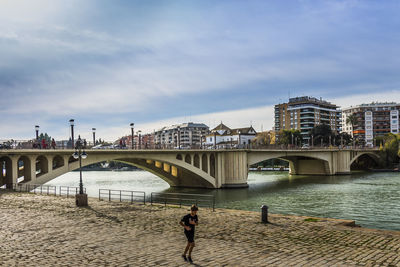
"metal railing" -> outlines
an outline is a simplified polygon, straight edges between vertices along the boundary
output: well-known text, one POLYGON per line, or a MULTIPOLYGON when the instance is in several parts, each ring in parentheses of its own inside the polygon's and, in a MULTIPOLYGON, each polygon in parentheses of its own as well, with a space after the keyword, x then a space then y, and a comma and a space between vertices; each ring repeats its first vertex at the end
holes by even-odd
MULTIPOLYGON (((196 194, 174 193, 160 193, 152 192, 150 196, 150 201, 151 205, 156 203, 160 204, 169 205, 189 206, 195 204, 200 207, 208 207, 215 211, 215 197, 212 195, 196 194)), ((142 202, 145 206, 146 202, 146 193, 142 191, 114 190, 112 189, 99 189, 99 200, 103 200, 125 202, 142 202)), ((57 186, 46 185, 28 184, 15 183, 7 185, 6 189, 8 188, 18 192, 28 192, 38 194, 57 195, 57 186)), ((79 187, 59 186, 59 196, 75 196, 79 191, 79 187)), ((86 188, 84 188, 84 193, 86 193, 86 188)))
MULTIPOLYGON (((59 189, 59 196, 66 195, 68 199, 69 197, 70 196, 74 196, 79 193, 79 187, 62 186, 60 186, 59 189)), ((86 193, 86 188, 83 188, 84 193, 86 193)))
POLYGON ((127 201, 132 203, 135 202, 143 202, 143 204, 146 204, 146 197, 145 192, 141 191, 133 191, 123 190, 103 189, 99 189, 99 200, 109 200, 107 201, 119 200, 119 202, 127 201))
POLYGON ((52 195, 56 195, 57 188, 56 187, 56 186, 45 185, 35 184, 22 184, 14 183, 10 186, 7 188, 13 188, 11 189, 17 192, 29 192, 37 194, 43 194, 52 195))
POLYGON ((151 204, 156 203, 165 204, 163 205, 171 204, 178 205, 182 208, 182 205, 189 205, 196 204, 197 206, 210 207, 215 212, 215 197, 212 195, 195 194, 175 193, 156 193, 152 192, 150 199, 151 204))

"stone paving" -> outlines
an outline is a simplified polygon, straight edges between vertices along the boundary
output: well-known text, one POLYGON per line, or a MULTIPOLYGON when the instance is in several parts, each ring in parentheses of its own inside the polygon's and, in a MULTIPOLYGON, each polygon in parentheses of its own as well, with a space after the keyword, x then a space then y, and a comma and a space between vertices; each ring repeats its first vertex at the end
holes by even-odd
MULTIPOLYGON (((0 266, 167 266, 191 266, 180 258, 186 243, 182 228, 177 222, 188 212, 188 208, 168 207, 121 203, 111 203, 94 199, 89 200, 90 208, 77 208, 72 198, 67 198, 0 191, 0 266)), ((243 211, 218 209, 214 212, 208 209, 199 209, 199 225, 196 229, 196 246, 193 252, 194 266, 400 266, 400 232, 365 229, 357 227, 343 226, 347 221, 328 219, 322 219, 307 221, 307 217, 276 215, 270 215, 270 224, 260 224, 260 213, 243 211)))

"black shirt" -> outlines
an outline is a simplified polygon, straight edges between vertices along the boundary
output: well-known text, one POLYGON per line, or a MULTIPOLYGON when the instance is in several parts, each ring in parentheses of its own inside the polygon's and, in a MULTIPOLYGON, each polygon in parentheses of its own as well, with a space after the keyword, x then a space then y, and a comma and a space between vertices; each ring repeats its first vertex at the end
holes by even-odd
POLYGON ((194 233, 195 229, 195 225, 189 223, 189 219, 190 219, 196 223, 198 222, 198 218, 197 215, 193 216, 190 215, 192 214, 188 214, 186 215, 180 220, 185 224, 183 225, 191 227, 191 229, 192 230, 188 231, 185 229, 186 232, 192 232, 194 233))

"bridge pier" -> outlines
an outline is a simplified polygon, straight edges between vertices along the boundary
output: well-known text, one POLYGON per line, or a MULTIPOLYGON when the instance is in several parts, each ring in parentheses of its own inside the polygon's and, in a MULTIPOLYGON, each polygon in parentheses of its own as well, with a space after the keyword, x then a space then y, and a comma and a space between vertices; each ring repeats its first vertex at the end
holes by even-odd
POLYGON ((217 153, 217 167, 216 188, 229 188, 248 187, 247 181, 248 175, 248 167, 247 151, 237 151, 233 152, 229 151, 230 152, 221 152, 217 153))

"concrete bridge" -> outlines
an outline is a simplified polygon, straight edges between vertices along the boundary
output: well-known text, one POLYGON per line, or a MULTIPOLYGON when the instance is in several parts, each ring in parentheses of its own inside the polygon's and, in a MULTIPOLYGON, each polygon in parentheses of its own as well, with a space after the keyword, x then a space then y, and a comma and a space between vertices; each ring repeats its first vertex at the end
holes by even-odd
MULTIPOLYGON (((105 161, 118 161, 133 165, 157 175, 172 186, 185 187, 219 188, 247 186, 247 180, 249 166, 268 159, 280 159, 288 161, 290 168, 289 172, 293 175, 334 175, 350 173, 350 166, 359 156, 366 155, 378 160, 377 150, 359 150, 355 149, 351 150, 326 149, 316 150, 261 150, 257 149, 219 150, 121 150, 114 149, 106 150, 92 150, 87 150, 88 157, 81 162, 83 166, 105 161)), ((1 150, 0 155, 0 186, 16 183, 19 177, 25 177, 22 183, 35 184, 43 184, 63 174, 79 168, 79 161, 72 157, 74 150, 1 150)))

